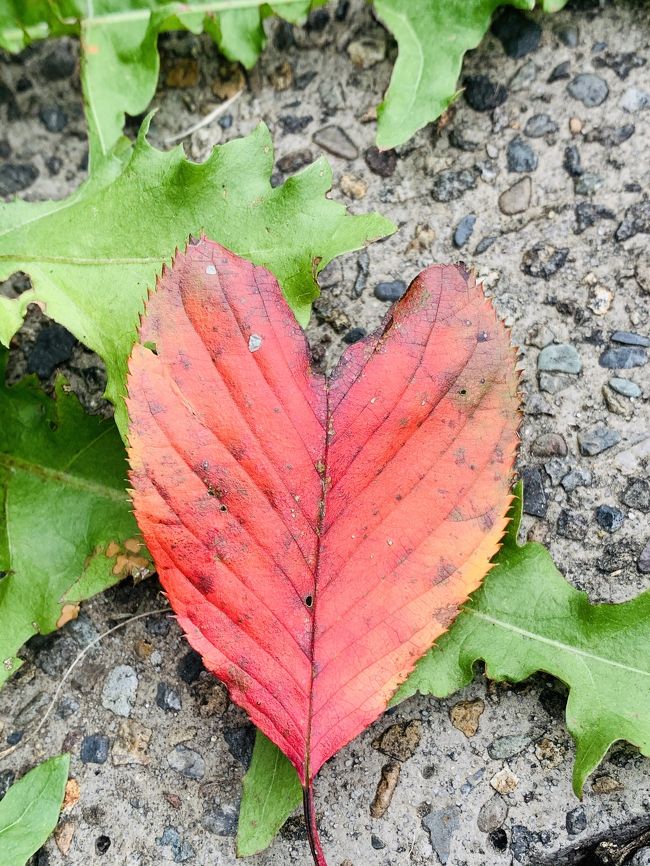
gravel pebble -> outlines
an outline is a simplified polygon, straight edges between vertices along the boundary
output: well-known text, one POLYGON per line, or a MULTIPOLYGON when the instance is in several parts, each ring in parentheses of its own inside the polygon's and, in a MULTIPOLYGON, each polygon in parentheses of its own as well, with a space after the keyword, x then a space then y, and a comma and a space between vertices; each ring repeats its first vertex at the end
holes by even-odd
POLYGON ((468 214, 460 220, 455 229, 453 236, 453 243, 456 248, 460 249, 469 241, 472 235, 477 218, 475 214, 468 214))
POLYGON ((377 284, 374 289, 374 295, 378 300, 392 302, 397 300, 403 296, 407 288, 406 283, 402 280, 393 280, 391 281, 383 281, 377 284))
POLYGON ((538 467, 533 466, 531 467, 523 467, 521 474, 523 482, 523 511, 527 514, 537 517, 544 518, 548 508, 548 498, 544 487, 541 473, 538 467))
POLYGON ((467 103, 475 110, 481 112, 490 111, 507 101, 508 91, 502 84, 494 82, 486 75, 480 74, 478 75, 468 76, 463 79, 464 97, 467 103))
POLYGON ((586 534, 588 529, 588 523, 586 519, 582 514, 566 509, 562 509, 559 514, 557 522, 557 532, 562 537, 577 541, 584 540, 586 534))
POLYGON ((459 826, 461 811, 457 805, 450 805, 444 808, 431 813, 422 819, 422 826, 428 833, 432 847, 440 863, 445 866, 449 860, 451 847, 451 841, 459 826))
POLYGON ((357 146, 346 132, 338 126, 334 125, 329 125, 315 132, 312 137, 314 142, 329 153, 346 160, 353 160, 358 157, 359 151, 357 146))
POLYGON ((206 766, 204 758, 195 750, 185 745, 181 744, 175 747, 167 756, 167 762, 171 769, 176 771, 187 778, 198 780, 204 778, 206 766))
POLYGON ((615 236, 616 240, 623 241, 628 240, 638 234, 646 234, 650 233, 650 199, 645 199, 632 205, 627 208, 623 219, 616 231, 615 236))
POLYGON ((128 665, 119 665, 112 669, 106 679, 102 692, 102 706, 121 717, 129 717, 135 703, 138 686, 138 677, 134 668, 128 665))
POLYGON ((539 354, 537 365, 539 371, 565 373, 577 375, 582 371, 582 361, 575 347, 570 344, 551 344, 543 349, 539 354))
POLYGON ((532 182, 530 176, 525 176, 519 180, 499 196, 498 202, 500 210, 507 215, 512 215, 524 212, 527 210, 530 204, 532 192, 532 182))
POLYGON ((179 712, 182 708, 182 704, 180 696, 177 690, 172 686, 165 682, 159 682, 157 686, 156 699, 156 703, 159 708, 166 712, 179 712))
POLYGON ((537 138, 558 132, 559 128, 558 124, 547 114, 542 113, 534 115, 529 118, 524 129, 524 134, 533 138, 537 138))
POLYGON ((530 276, 547 280, 559 271, 565 264, 569 254, 569 248, 557 248, 549 244, 538 242, 522 254, 522 271, 530 276))
POLYGON ((629 398, 637 398, 641 396, 642 392, 641 388, 634 382, 628 379, 619 377, 613 377, 608 382, 609 386, 617 393, 629 398))
POLYGON ((601 528, 611 533, 615 532, 622 527, 625 519, 624 514, 617 508, 607 505, 601 505, 596 508, 595 515, 596 521, 601 528))
POLYGON ((507 817, 508 811, 508 806, 502 797, 497 794, 495 794, 481 806, 477 819, 477 825, 480 831, 487 833, 497 829, 503 824, 507 817))
POLYGON ((587 107, 595 107, 603 103, 609 94, 609 89, 605 80, 599 76, 592 73, 579 73, 567 86, 567 90, 570 95, 587 107))
POLYGON ((491 28, 492 32, 501 43, 506 54, 513 59, 519 59, 538 49, 541 38, 541 27, 535 20, 529 17, 519 10, 508 6, 495 19, 491 28))
POLYGON ((621 501, 630 508, 638 510, 646 513, 650 511, 650 482, 643 478, 634 478, 630 480, 626 489, 621 496, 621 501))
POLYGON ((616 431, 602 425, 597 425, 587 430, 579 433, 577 438, 580 452, 583 456, 595 456, 617 444, 621 439, 621 435, 616 431))
POLYGON ((461 198, 467 191, 476 187, 477 181, 477 173, 475 170, 467 169, 456 170, 446 169, 434 175, 432 187, 432 195, 435 200, 444 203, 461 198))
POLYGON ((643 366, 647 363, 648 359, 647 353, 642 347, 627 347, 608 348, 600 355, 599 360, 600 366, 610 369, 629 369, 634 367, 643 366))
POLYGON ((650 93, 644 90, 637 88, 628 88, 619 101, 619 106, 628 113, 637 113, 650 107, 650 93))
POLYGON ((587 819, 583 806, 578 806, 566 814, 566 825, 567 833, 571 836, 577 835, 583 832, 587 826, 587 819))
POLYGON ((519 135, 509 142, 506 152, 508 171, 518 173, 525 173, 533 171, 538 167, 538 159, 534 149, 519 135))
POLYGON ((80 752, 80 760, 84 763, 104 764, 108 758, 109 752, 109 738, 101 734, 87 735, 82 740, 80 752))
POLYGON ((364 153, 364 158, 369 169, 374 173, 385 178, 392 176, 395 171, 397 163, 397 157, 394 150, 384 150, 380 151, 377 147, 371 145, 364 153))

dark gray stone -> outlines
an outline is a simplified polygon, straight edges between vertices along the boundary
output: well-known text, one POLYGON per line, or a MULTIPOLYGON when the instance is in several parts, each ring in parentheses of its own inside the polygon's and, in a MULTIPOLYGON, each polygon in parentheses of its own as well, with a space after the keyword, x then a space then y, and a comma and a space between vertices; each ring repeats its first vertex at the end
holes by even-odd
POLYGON ((476 187, 477 181, 477 170, 467 169, 455 170, 447 169, 437 173, 433 178, 432 189, 432 195, 435 200, 444 203, 461 198, 467 191, 476 187))
POLYGON ((560 484, 567 493, 571 493, 581 486, 590 486, 593 481, 592 473, 588 470, 581 467, 576 467, 564 476, 562 478, 560 484))
POLYGON ((574 190, 577 195, 583 195, 588 196, 592 195, 600 189, 604 184, 604 177, 593 172, 584 172, 579 177, 574 178, 574 190))
POLYGON ((650 482, 643 478, 634 478, 630 480, 626 489, 621 496, 621 501, 630 508, 644 512, 650 511, 650 482))
POLYGON ((615 220, 616 216, 614 212, 605 206, 594 204, 590 202, 582 202, 576 205, 575 210, 576 223, 575 234, 581 234, 588 228, 593 226, 598 221, 603 219, 610 220, 615 220))
POLYGON ((633 332, 615 331, 611 336, 611 340, 624 345, 646 347, 650 347, 650 338, 633 332))
POLYGON ((39 118, 44 126, 49 132, 56 133, 62 132, 66 127, 68 123, 68 117, 66 113, 60 106, 53 105, 43 107, 39 113, 39 118))
POLYGON ((563 167, 571 177, 577 177, 581 175, 584 170, 582 166, 580 152, 575 144, 572 144, 565 147, 563 162, 563 167))
POLYGON ((602 54, 597 55, 594 59, 594 65, 598 68, 611 68, 621 80, 625 80, 633 69, 643 67, 646 63, 646 59, 633 52, 624 52, 616 53, 607 51, 602 54))
POLYGON ((583 456, 595 456, 617 444, 621 439, 620 434, 616 431, 602 425, 597 425, 587 430, 579 433, 577 438, 580 452, 583 456))
POLYGON ((647 363, 648 359, 647 353, 643 348, 634 346, 627 346, 623 347, 608 348, 600 355, 599 360, 600 366, 610 369, 629 369, 634 367, 643 366, 647 363))
POLYGON ((586 142, 595 142, 607 148, 610 148, 618 146, 629 139, 635 133, 635 126, 632 122, 618 127, 604 125, 606 126, 596 127, 587 132, 584 137, 586 142))
POLYGON ((508 171, 518 173, 527 173, 535 170, 538 165, 538 159, 534 150, 522 137, 518 135, 508 143, 506 154, 508 171))
POLYGON ((290 152, 277 160, 277 169, 283 173, 293 173, 298 171, 305 166, 313 162, 313 154, 308 148, 304 148, 290 152))
POLYGON ((650 539, 648 541, 640 552, 637 564, 638 571, 642 574, 650 574, 650 539))
POLYGON ((617 229, 615 235, 616 240, 620 241, 624 241, 629 239, 637 234, 646 234, 650 233, 650 198, 636 203, 627 208, 623 220, 617 229))
POLYGON ((240 764, 247 768, 250 764, 252 756, 255 739, 255 727, 251 724, 247 724, 224 728, 223 734, 230 753, 240 764))
POLYGON ((522 271, 530 276, 547 280, 561 269, 565 264, 569 254, 569 248, 558 248, 538 241, 533 247, 525 251, 522 257, 522 271))
POLYGON ((571 61, 567 60, 562 62, 555 67, 547 80, 549 84, 559 80, 565 80, 570 78, 571 61))
POLYGON ((541 27, 536 21, 530 18, 521 11, 507 6, 492 24, 491 30, 501 43, 506 54, 513 59, 519 59, 536 50, 539 46, 541 38, 541 27))
POLYGON ((0 801, 3 798, 15 780, 15 774, 13 770, 9 769, 0 770, 0 801))
POLYGON ((444 808, 431 813, 422 819, 422 827, 428 831, 432 847, 442 866, 446 866, 449 859, 452 838, 459 826, 461 811, 457 805, 450 805, 444 808))
POLYGON ((371 834, 371 845, 374 850, 381 850, 386 847, 386 843, 380 838, 375 834, 371 834))
POLYGON ((205 670, 201 656, 195 650, 189 650, 179 661, 176 669, 179 676, 185 683, 190 684, 194 683, 199 677, 202 671, 205 670))
POLYGON ((573 24, 568 24, 561 27, 556 31, 559 39, 566 46, 570 48, 574 48, 578 46, 579 32, 577 26, 573 24))
POLYGON ((178 863, 183 863, 193 859, 195 855, 195 851, 191 844, 183 840, 175 827, 169 825, 164 828, 162 836, 156 839, 157 844, 162 847, 169 847, 171 850, 173 862, 178 863))
POLYGON ((353 344, 359 341, 364 338, 367 334, 366 328, 361 327, 353 327, 346 332, 343 336, 343 342, 349 345, 353 344))
POLYGON ((29 163, 6 163, 0 167, 0 196, 8 196, 25 189, 33 184, 39 175, 38 169, 33 165, 29 163))
POLYGON ((632 564, 636 557, 638 548, 632 544, 630 539, 623 539, 619 541, 611 543, 605 546, 602 554, 596 562, 597 569, 603 573, 610 574, 632 564))
POLYGON ((588 524, 586 518, 580 514, 566 509, 562 509, 558 517, 557 524, 557 531, 560 536, 573 540, 583 540, 588 529, 588 524))
POLYGON ((529 862, 531 850, 534 849, 537 839, 537 835, 521 824, 512 826, 510 846, 514 859, 518 862, 525 863, 529 862))
POLYGON ((312 115, 298 116, 290 114, 278 117, 278 121, 283 130, 284 134, 298 134, 304 132, 304 131, 314 119, 312 115))
POLYGON ((592 73, 579 73, 567 86, 567 91, 574 99, 578 100, 587 107, 595 107, 602 104, 606 100, 609 93, 608 85, 604 79, 592 73))
POLYGON ((179 744, 167 756, 167 762, 169 767, 187 778, 198 780, 203 778, 205 774, 205 760, 199 752, 183 744, 179 744))
POLYGON ((52 41, 53 48, 40 60, 40 72, 46 80, 53 81, 58 81, 68 78, 74 73, 76 66, 76 58, 72 46, 68 43, 60 40, 52 41))
POLYGON ((498 239, 496 236, 489 236, 482 238, 476 246, 475 251, 474 250, 475 255, 479 255, 488 250, 498 239))
POLYGON ((158 707, 166 712, 179 712, 182 708, 182 704, 180 696, 177 690, 169 684, 164 682, 159 682, 157 686, 156 699, 156 703, 158 707))
POLYGON ((566 814, 566 825, 567 833, 571 836, 576 836, 583 832, 587 826, 587 819, 583 806, 578 806, 566 814))
POLYGON ((600 527, 612 534, 622 527, 625 519, 624 514, 617 508, 607 505, 601 505, 596 508, 595 513, 596 521, 600 527))
POLYGON ((101 734, 87 735, 82 740, 80 752, 80 758, 83 764, 89 763, 104 764, 108 758, 109 752, 109 738, 101 734))
POLYGON ((527 514, 537 517, 545 518, 548 506, 548 498, 543 484, 542 475, 538 467, 534 466, 530 466, 522 468, 523 492, 523 511, 527 514))
POLYGON ((455 247, 460 249, 468 242, 472 235, 477 218, 475 214, 468 214, 460 220, 455 229, 453 237, 453 243, 455 247))
POLYGON ((392 302, 397 300, 403 296, 406 291, 406 283, 401 280, 394 280, 390 281, 383 281, 377 284, 374 289, 374 294, 376 298, 382 301, 388 301, 392 302))
POLYGON ((481 74, 464 77, 463 81, 464 90, 463 92, 466 102, 475 110, 481 112, 492 110, 506 101, 508 95, 508 91, 502 84, 494 82, 486 75, 481 74))
POLYGON ((217 805, 206 812, 203 816, 201 822, 202 826, 208 831, 218 836, 225 837, 234 837, 237 835, 238 815, 238 809, 231 805, 217 805))
POLYGON ((542 113, 534 115, 529 118, 524 129, 524 134, 530 137, 535 138, 541 137, 558 132, 559 128, 558 124, 547 114, 542 113))
POLYGON ((364 158, 369 168, 373 173, 386 178, 392 176, 396 168, 397 162, 397 157, 394 150, 384 150, 380 151, 377 147, 371 145, 364 153, 364 158))

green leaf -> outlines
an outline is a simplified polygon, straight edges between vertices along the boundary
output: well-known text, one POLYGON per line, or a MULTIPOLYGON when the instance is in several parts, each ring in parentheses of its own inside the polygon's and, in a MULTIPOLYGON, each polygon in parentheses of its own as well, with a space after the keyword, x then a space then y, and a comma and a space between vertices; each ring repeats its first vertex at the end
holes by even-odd
POLYGON ((395 230, 394 224, 376 214, 351 216, 342 205, 326 198, 332 182, 331 168, 323 157, 275 189, 269 184, 274 158, 270 134, 263 124, 247 137, 216 147, 207 161, 200 165, 187 161, 181 147, 163 153, 147 144, 146 122, 126 163, 122 153, 103 165, 72 197, 60 202, 14 202, 0 207, 0 281, 18 270, 29 273, 34 288, 0 305, 0 338, 7 345, 28 305, 37 301, 49 316, 59 322, 104 359, 108 374, 107 397, 115 404, 118 427, 126 431, 125 388, 126 365, 147 290, 153 288, 163 262, 169 262, 175 248, 184 246, 190 234, 206 233, 235 252, 270 269, 276 275, 295 314, 303 326, 308 321, 312 300, 318 296, 317 273, 337 255, 358 248, 395 230))
POLYGON ((255 854, 267 848, 289 815, 293 813, 302 801, 303 791, 294 767, 268 738, 258 731, 255 743, 251 764, 243 780, 243 795, 240 809, 237 842, 237 856, 243 857, 255 854))
POLYGON ((65 393, 62 381, 57 381, 55 399, 46 396, 31 377, 9 387, 4 384, 5 351, 0 358, 0 467, 0 572, 7 572, 0 579, 0 686, 22 663, 15 653, 34 634, 51 632, 73 609, 68 607, 118 582, 128 568, 145 567, 149 561, 136 552, 138 532, 125 489, 127 468, 125 450, 113 421, 86 415, 75 396, 65 393), (123 545, 130 539, 130 550, 123 545))
POLYGON ((4 0, 0 5, 0 48, 15 53, 38 39, 64 34, 78 35, 81 43, 81 77, 89 129, 91 168, 107 156, 121 136, 126 114, 137 115, 145 111, 154 95, 159 73, 158 34, 170 30, 185 29, 197 34, 204 30, 210 34, 225 55, 249 68, 254 65, 265 43, 262 19, 271 12, 295 23, 306 16, 311 6, 310 0, 275 0, 270 6, 259 0, 154 0, 96 0, 92 3, 81 0, 4 0))
MULTIPOLYGON (((537 542, 519 546, 517 539, 521 518, 522 489, 519 483, 511 514, 512 520, 492 570, 445 635, 420 662, 393 699, 392 706, 418 692, 446 698, 472 681, 476 662, 483 659, 489 679, 519 682, 542 670, 567 683, 570 690, 566 711, 567 724, 577 746, 573 778, 575 794, 580 797, 586 778, 597 767, 614 741, 625 739, 650 755, 650 590, 626 603, 591 605, 586 594, 573 588, 557 570, 547 550, 537 542)), ((268 780, 260 771, 247 774, 240 813, 239 838, 267 844, 296 806, 285 793, 298 783, 294 768, 275 746, 268 742, 259 745, 267 766, 275 766, 275 778, 283 781, 270 791, 268 780), (257 804, 266 800, 279 803, 272 816, 267 813, 265 824, 257 804)), ((256 749, 263 735, 257 732, 256 749)), ((262 850, 251 846, 250 854, 262 850)))
POLYGON ((407 0, 373 0, 377 16, 397 40, 399 53, 384 100, 378 107, 377 145, 382 148, 392 148, 407 141, 416 131, 441 115, 455 98, 464 53, 478 45, 489 27, 493 13, 500 5, 511 5, 517 8, 531 10, 536 0, 407 0))
POLYGON ((49 759, 37 766, 11 786, 0 803, 0 850, 2 854, 2 866, 24 866, 28 860, 45 842, 56 826, 64 795, 69 767, 69 755, 61 755, 49 759))
POLYGON ((542 0, 541 7, 544 12, 551 13, 557 12, 566 6, 569 0, 542 0))

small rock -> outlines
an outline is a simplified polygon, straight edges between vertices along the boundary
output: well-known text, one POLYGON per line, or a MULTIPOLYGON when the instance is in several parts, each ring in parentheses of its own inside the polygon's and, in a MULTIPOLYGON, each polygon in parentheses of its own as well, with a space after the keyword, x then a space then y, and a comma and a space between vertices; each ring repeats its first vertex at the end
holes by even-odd
POLYGON ((622 527, 625 518, 623 513, 617 508, 607 505, 601 505, 596 508, 595 515, 596 521, 600 527, 612 534, 622 527))
POLYGON ((597 425, 589 429, 578 434, 578 442, 580 453, 584 456, 595 456, 617 444, 621 439, 620 434, 616 431, 602 425, 597 425))
POLYGON ((507 735, 496 738, 493 742, 488 745, 488 754, 494 760, 503 760, 514 756, 520 753, 530 744, 531 740, 530 736, 514 734, 515 735, 507 735))
POLYGON ((8 769, 0 771, 0 802, 15 780, 15 771, 8 769))
POLYGON ((630 475, 641 470, 650 457, 650 436, 646 436, 632 446, 621 451, 615 456, 614 461, 615 467, 626 475, 630 475))
POLYGON ((475 736, 479 728, 479 720, 485 709, 485 703, 480 699, 464 700, 458 702, 451 707, 449 711, 449 715, 452 725, 463 733, 468 738, 475 736))
POLYGON ((205 762, 203 758, 196 750, 192 749, 185 745, 181 744, 175 747, 167 756, 167 762, 171 769, 176 771, 187 778, 198 780, 203 778, 205 774, 205 762))
POLYGON ((629 113, 637 113, 650 107, 650 93, 638 88, 628 88, 619 101, 619 106, 629 113))
POLYGON ((552 740, 547 737, 544 737, 535 744, 535 754, 542 767, 546 769, 553 769, 559 766, 563 762, 565 755, 565 751, 552 740))
POLYGON ((608 794, 623 790, 623 785, 617 780, 611 776, 606 775, 596 778, 593 782, 591 788, 592 792, 599 794, 608 794))
POLYGON ((645 846, 635 852, 629 862, 629 866, 650 866, 650 846, 645 846))
POLYGON ((282 92, 287 90, 293 85, 294 73, 292 66, 286 59, 273 67, 269 75, 269 80, 275 91, 282 92))
POLYGON ((645 513, 650 511, 650 482, 642 478, 634 478, 630 480, 626 489, 621 496, 621 501, 630 508, 641 511, 645 513))
POLYGON ((536 21, 523 14, 522 12, 511 7, 507 7, 494 21, 491 28, 492 32, 501 43, 506 54, 513 59, 519 59, 538 49, 541 37, 541 27, 536 21))
MULTIPOLYGON (((629 239, 637 234, 646 234, 650 233, 650 199, 645 199, 628 207, 625 212, 624 219, 616 230, 615 237, 617 241, 624 241, 629 239)), ((0 192, 2 188, 2 182, 0 176, 0 192)))
POLYGON ((33 184, 39 175, 38 169, 32 164, 22 164, 6 163, 0 167, 0 196, 8 196, 20 191, 26 189, 33 184))
POLYGON ((536 456, 541 457, 564 457, 568 454, 567 444, 561 434, 555 433, 545 433, 536 438, 531 447, 531 453, 536 456))
POLYGON ((597 127, 589 131, 585 136, 585 141, 598 143, 607 148, 618 146, 629 139, 635 132, 635 125, 631 123, 619 127, 607 126, 597 127))
POLYGON ((386 844, 375 834, 371 834, 371 845, 373 849, 377 850, 381 850, 385 848, 386 844))
POLYGON ((570 344, 551 344, 543 349, 539 354, 537 366, 539 371, 567 373, 576 375, 580 373, 582 369, 582 361, 575 347, 570 344))
POLYGON ((548 498, 543 484, 541 472, 538 467, 532 466, 522 468, 523 492, 523 509, 524 513, 537 517, 542 518, 546 516, 548 505, 548 498))
POLYGON ((446 169, 434 175, 432 186, 432 195, 435 200, 445 203, 461 198, 465 192, 476 187, 477 181, 477 174, 475 170, 466 169, 458 170, 446 169))
POLYGON ((592 73, 579 73, 567 86, 567 90, 570 95, 587 107, 594 107, 602 104, 608 96, 609 90, 607 83, 604 79, 592 73))
POLYGON ((238 817, 238 809, 231 805, 218 805, 205 813, 201 820, 203 828, 217 836, 224 837, 234 837, 237 835, 238 817))
POLYGON ((76 68, 76 57, 71 45, 65 41, 57 40, 52 43, 54 47, 40 60, 40 74, 48 81, 59 81, 70 77, 74 72, 76 68))
POLYGON ((66 127, 68 123, 68 117, 66 113, 61 107, 53 105, 44 107, 39 111, 39 118, 44 126, 49 132, 56 133, 62 132, 66 127))
POLYGON ((128 665, 119 665, 111 670, 105 682, 102 693, 102 706, 119 716, 129 717, 135 703, 138 685, 138 677, 134 668, 128 665))
POLYGON ((382 301, 387 301, 392 302, 397 300, 403 296, 406 291, 406 283, 398 279, 390 281, 384 281, 377 284, 374 289, 374 294, 376 298, 382 301))
POLYGON ((537 138, 558 132, 559 128, 558 124, 547 114, 537 114, 529 118, 524 129, 524 134, 533 138, 537 138))
POLYGON ((569 248, 557 248, 548 244, 538 242, 532 247, 525 251, 522 257, 522 271, 530 276, 547 280, 556 273, 565 265, 569 252, 569 248))
POLYGON ((575 208, 576 225, 575 234, 581 234, 588 228, 594 225, 599 220, 603 219, 612 220, 616 219, 615 213, 605 206, 595 204, 588 202, 580 202, 575 208))
POLYGON ((520 863, 529 863, 531 851, 535 847, 538 836, 522 825, 513 825, 511 835, 510 849, 515 860, 520 863))
POLYGON ((552 71, 548 79, 547 80, 549 84, 559 80, 565 80, 570 78, 570 73, 571 61, 567 60, 557 65, 552 71))
POLYGON ((277 160, 277 169, 283 173, 295 173, 305 166, 313 162, 313 155, 310 149, 304 148, 305 149, 296 150, 289 153, 277 160))
POLYGON ((369 273, 370 260, 368 251, 364 248, 359 254, 357 260, 357 275, 351 293, 353 298, 360 298, 366 287, 369 273))
POLYGON ((574 179, 574 190, 577 195, 583 195, 588 196, 592 195, 600 189, 604 184, 604 178, 596 173, 590 172, 585 172, 574 179))
POLYGON ((505 795, 515 791, 519 783, 519 778, 507 767, 503 767, 490 781, 490 785, 499 793, 505 795))
POLYGON ((108 758, 109 752, 109 737, 99 734, 95 734, 84 737, 81 744, 80 755, 81 761, 85 764, 89 763, 104 764, 108 758))
POLYGON ((366 329, 362 327, 353 327, 343 335, 343 342, 349 345, 353 344, 359 341, 365 337, 367 333, 366 329))
POLYGON ((646 574, 650 573, 650 539, 642 549, 637 562, 637 569, 642 574, 646 574))
POLYGON ((353 63, 361 69, 369 69, 385 59, 386 53, 386 40, 382 37, 367 36, 350 42, 347 48, 348 55, 353 63))
POLYGON ((277 118, 285 134, 298 134, 303 132, 314 119, 311 115, 302 116, 288 115, 284 115, 277 118))
POLYGON ((183 841, 177 829, 172 826, 165 826, 162 836, 156 839, 157 844, 162 847, 170 847, 172 856, 173 862, 178 863, 183 863, 195 857, 195 849, 187 842, 183 841))
POLYGON ((459 826, 461 811, 457 805, 450 805, 445 808, 433 812, 422 819, 422 827, 428 831, 432 847, 442 866, 446 866, 449 859, 452 839, 459 826))
POLYGON ((519 68, 509 82, 509 90, 513 93, 519 92, 527 89, 536 80, 538 71, 537 67, 533 61, 530 60, 519 68))
POLYGON ((255 740, 255 727, 251 724, 246 724, 224 728, 223 735, 230 753, 241 765, 247 768, 250 764, 252 757, 255 740))
POLYGON ((338 126, 334 125, 327 125, 313 134, 313 141, 325 150, 334 155, 346 160, 353 160, 358 157, 359 151, 357 146, 346 132, 338 126))
POLYGON ((532 182, 530 176, 525 176, 500 195, 498 201, 499 207, 502 213, 506 215, 512 215, 525 212, 530 204, 532 192, 532 182))
POLYGON ((577 47, 578 44, 579 34, 578 28, 573 24, 568 24, 558 28, 557 33, 558 37, 563 44, 568 47, 573 48, 577 47))
POLYGON ((199 677, 202 671, 205 670, 200 654, 193 650, 189 650, 179 661, 176 667, 177 672, 180 678, 188 685, 194 683, 199 677))
POLYGON ((490 111, 507 101, 508 91, 502 84, 494 82, 487 75, 479 74, 465 77, 463 80, 464 92, 464 97, 467 103, 475 110, 481 112, 490 111))
POLYGON ((580 152, 575 144, 572 144, 565 147, 563 162, 563 166, 569 175, 574 178, 580 176, 584 170, 582 166, 580 152))
POLYGON ((460 220, 455 229, 453 237, 453 243, 456 248, 460 249, 468 242, 472 235, 477 218, 475 214, 468 214, 460 220))
POLYGON ((579 835, 581 833, 587 828, 587 819, 583 806, 578 806, 566 814, 566 825, 567 833, 571 836, 579 835))
POLYGON ((157 686, 156 699, 156 703, 159 708, 166 712, 179 712, 182 708, 181 698, 177 690, 169 684, 164 682, 159 682, 157 686))
POLYGON ((641 388, 634 382, 626 378, 614 377, 608 381, 608 385, 617 393, 628 398, 637 398, 641 396, 642 392, 641 388))
POLYGON ((628 400, 624 400, 607 386, 602 386, 602 394, 607 410, 612 413, 620 415, 629 420, 633 415, 633 408, 628 400))
POLYGON ((355 175, 349 174, 345 174, 341 176, 339 184, 341 191, 347 196, 352 199, 359 200, 364 198, 367 193, 368 186, 365 180, 355 175))
POLYGON ((420 743, 422 731, 422 723, 417 719, 392 725, 388 728, 373 741, 373 747, 387 756, 400 761, 406 761, 414 755, 420 743))
POLYGON ((565 375, 553 375, 543 372, 539 374, 539 382, 540 390, 546 392, 553 394, 557 394, 572 384, 572 379, 565 375))
POLYGON ((390 761, 381 769, 381 777, 372 803, 370 807, 370 815, 374 818, 381 818, 387 810, 391 802, 400 774, 400 764, 395 761, 390 761))
POLYGON ((591 486, 593 479, 592 473, 588 470, 581 467, 577 467, 562 477, 561 484, 564 490, 568 493, 572 493, 580 486, 591 486))
POLYGON ((532 148, 522 137, 518 135, 508 143, 506 154, 508 170, 511 172, 521 173, 525 173, 533 171, 537 168, 538 162, 537 156, 532 148))
POLYGON ((364 158, 369 168, 373 173, 386 178, 392 176, 396 168, 397 162, 397 157, 394 150, 384 150, 380 151, 377 147, 371 145, 364 153, 364 158))
POLYGON ((495 236, 488 236, 483 238, 482 238, 476 246, 475 251, 475 255, 480 255, 491 247, 499 238, 495 236))
POLYGON ((477 819, 477 826, 480 831, 486 833, 490 832, 500 827, 506 819, 508 812, 508 807, 504 800, 497 794, 495 794, 481 806, 477 819))
POLYGON ((590 286, 587 303, 588 308, 597 316, 605 315, 610 309, 614 297, 612 292, 605 286, 599 283, 590 286))
POLYGON ((115 766, 134 765, 146 765, 149 761, 147 754, 152 733, 150 729, 132 719, 121 723, 111 751, 112 762, 115 766))
POLYGON ((563 508, 558 516, 557 525, 557 531, 560 536, 573 540, 584 540, 588 528, 588 524, 586 519, 581 515, 563 508))
POLYGON ((628 76, 632 69, 641 67, 646 64, 646 59, 632 52, 627 52, 615 53, 608 51, 603 54, 597 56, 594 60, 594 65, 600 68, 605 67, 612 69, 621 80, 625 80, 628 76))
POLYGON ((634 367, 643 366, 647 363, 648 359, 647 353, 643 348, 634 346, 630 347, 624 347, 608 348, 600 355, 599 360, 600 366, 610 369, 629 369, 634 367))
POLYGON ((633 332, 615 331, 611 336, 611 341, 625 345, 645 347, 650 347, 650 338, 644 336, 633 332))

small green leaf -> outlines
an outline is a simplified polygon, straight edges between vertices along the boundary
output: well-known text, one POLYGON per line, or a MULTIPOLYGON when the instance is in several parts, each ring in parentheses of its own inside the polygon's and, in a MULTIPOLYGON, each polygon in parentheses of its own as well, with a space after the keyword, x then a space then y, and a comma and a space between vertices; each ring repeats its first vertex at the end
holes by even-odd
POLYGON ((535 0, 407 0, 374 0, 375 11, 381 22, 391 31, 398 43, 399 53, 384 100, 378 107, 377 145, 382 148, 392 148, 405 142, 419 129, 440 116, 455 98, 464 53, 477 46, 489 28, 493 13, 499 6, 509 5, 528 10, 534 8, 535 0))
POLYGON ((302 801, 302 788, 294 768, 281 752, 271 741, 258 731, 255 743, 251 764, 244 778, 243 785, 243 795, 240 810, 237 843, 237 853, 239 857, 251 856, 267 848, 289 815, 293 813, 302 801))
POLYGON ((568 0, 542 0, 541 7, 543 11, 549 13, 553 13, 561 10, 568 2, 568 0))
MULTIPOLYGON (((542 670, 565 682, 571 688, 566 710, 567 725, 577 745, 573 779, 575 794, 580 797, 586 778, 597 767, 614 741, 628 740, 650 757, 650 590, 626 603, 591 605, 586 594, 573 588, 557 570, 546 548, 533 542, 520 546, 517 541, 522 509, 522 487, 519 483, 511 512, 512 520, 492 570, 451 627, 420 662, 393 699, 392 706, 418 692, 444 698, 467 685, 473 679, 475 662, 483 659, 490 679, 519 682, 542 670)), ((269 789, 268 777, 259 772, 247 774, 240 813, 239 838, 255 838, 266 845, 295 808, 295 803, 284 798, 292 779, 299 786, 294 768, 275 746, 267 741, 261 744, 267 767, 273 765, 276 779, 282 778, 282 790, 269 789), (279 805, 264 823, 256 804, 266 799, 279 805)), ((263 737, 258 731, 255 749, 263 737)))
POLYGON ((22 664, 16 653, 33 634, 53 631, 73 610, 65 608, 111 586, 123 577, 125 569, 149 562, 136 550, 139 534, 125 489, 127 468, 125 450, 113 421, 86 415, 75 396, 64 393, 62 381, 57 382, 55 399, 48 398, 31 378, 9 387, 4 384, 5 351, 0 353, 0 512, 0 572, 7 573, 0 578, 0 686, 22 664), (122 546, 130 538, 129 549, 122 546))
POLYGON ((0 281, 18 270, 29 274, 33 287, 14 300, 0 299, 0 338, 7 346, 29 303, 40 302, 50 318, 59 322, 104 360, 108 375, 107 396, 116 406, 116 420, 122 433, 126 430, 125 389, 126 365, 147 291, 153 288, 163 263, 168 262, 175 248, 185 246, 189 235, 203 232, 239 254, 270 269, 277 277, 296 316, 303 326, 308 321, 312 302, 318 296, 317 273, 335 257, 395 231, 394 224, 376 214, 350 216, 343 205, 327 198, 333 177, 328 162, 322 158, 276 188, 272 188, 273 149, 269 131, 263 124, 248 136, 215 148, 207 161, 200 165, 187 161, 181 147, 162 153, 147 143, 145 122, 134 148, 126 158, 122 149, 99 167, 76 193, 61 202, 13 202, 0 207, 0 281))
POLYGON ((28 860, 45 842, 56 826, 64 796, 69 767, 69 755, 61 755, 49 759, 37 766, 11 786, 0 803, 0 848, 2 866, 24 866, 28 860))

